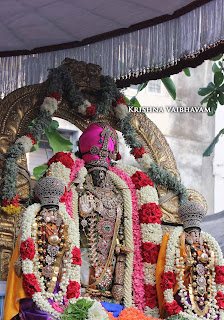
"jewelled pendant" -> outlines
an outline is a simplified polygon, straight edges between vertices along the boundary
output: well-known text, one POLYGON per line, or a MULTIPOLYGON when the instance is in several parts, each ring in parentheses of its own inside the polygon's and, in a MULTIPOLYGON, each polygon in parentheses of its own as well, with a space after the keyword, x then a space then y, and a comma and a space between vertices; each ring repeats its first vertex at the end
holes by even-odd
POLYGON ((52 245, 58 245, 60 241, 60 237, 59 239, 58 235, 54 234, 50 235, 48 238, 48 242, 52 245))

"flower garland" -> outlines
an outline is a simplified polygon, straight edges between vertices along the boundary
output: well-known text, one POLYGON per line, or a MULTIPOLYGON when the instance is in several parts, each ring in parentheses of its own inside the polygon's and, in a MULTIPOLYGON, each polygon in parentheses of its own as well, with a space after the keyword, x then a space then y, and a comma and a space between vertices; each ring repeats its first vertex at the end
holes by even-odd
POLYGON ((144 296, 144 289, 143 278, 144 280, 143 267, 141 253, 141 235, 139 221, 136 190, 135 189, 131 179, 127 173, 123 170, 117 168, 119 167, 110 167, 109 169, 120 177, 121 179, 125 181, 128 187, 131 192, 132 200, 132 218, 133 230, 134 252, 134 258, 133 262, 134 266, 132 276, 133 299, 135 305, 138 309, 143 310, 145 305, 144 296))
POLYGON ((5 156, 2 178, 2 210, 9 214, 19 213, 21 209, 19 202, 19 195, 17 194, 16 179, 18 171, 17 166, 17 161, 22 154, 29 152, 52 122, 52 114, 56 111, 59 98, 61 98, 57 92, 53 92, 52 95, 48 95, 44 100, 40 108, 39 114, 35 120, 33 125, 28 133, 21 137, 17 139, 13 145, 9 148, 5 156))
MULTIPOLYGON (((171 315, 179 314, 187 319, 192 320, 198 319, 198 315, 193 312, 192 308, 187 299, 187 292, 184 283, 184 273, 185 267, 184 262, 184 258, 180 256, 180 238, 183 231, 183 227, 177 227, 169 238, 167 245, 165 265, 164 273, 161 278, 161 288, 163 292, 165 302, 164 306, 170 316, 171 315), (174 300, 174 294, 173 289, 176 281, 177 281, 181 299, 181 303, 184 305, 184 310, 179 306, 176 300, 174 300)), ((212 295, 209 311, 205 316, 200 316, 199 319, 216 319, 218 314, 220 320, 224 320, 224 259, 220 248, 216 240, 210 235, 204 232, 202 232, 203 239, 205 240, 215 253, 215 267, 212 271, 212 295)))
MULTIPOLYGON (((155 276, 152 281, 149 269, 155 273, 156 262, 158 253, 155 249, 159 249, 158 243, 162 234, 160 229, 161 227, 159 223, 161 218, 161 213, 157 206, 158 200, 157 194, 150 179, 136 168, 122 164, 110 167, 109 173, 112 180, 117 187, 122 190, 125 206, 124 208, 125 212, 125 233, 126 245, 134 249, 135 255, 129 253, 126 260, 127 266, 125 278, 125 305, 128 306, 132 305, 132 289, 134 292, 134 301, 136 306, 141 310, 145 309, 154 316, 159 313, 156 307, 150 308, 142 298, 145 294, 151 302, 151 306, 157 304, 156 297, 154 293, 155 276), (141 263, 141 257, 143 250, 153 257, 153 264, 146 262, 141 263), (151 215, 151 220, 144 221, 146 215, 151 215), (153 281, 153 290, 149 286, 153 281), (156 237, 155 233, 157 233, 157 241, 156 237), (141 221, 141 227, 139 223, 141 221), (146 282, 144 283, 144 277, 146 282)), ((87 171, 80 173, 86 168, 82 167, 80 171, 73 167, 76 172, 75 174, 71 173, 75 178, 78 174, 83 185, 87 171)), ((77 195, 74 194, 73 197, 75 205, 73 212, 76 217, 78 214, 77 195)), ((55 154, 53 161, 59 161, 64 156, 63 153, 61 155, 55 154)), ((50 161, 49 171, 54 162, 50 161)), ((78 230, 78 221, 77 228, 78 230)))
POLYGON ((124 181, 115 173, 111 171, 107 172, 109 173, 110 177, 115 185, 116 186, 121 190, 122 196, 124 203, 124 227, 125 245, 131 249, 132 251, 127 255, 126 260, 126 264, 124 280, 124 303, 126 307, 130 307, 133 303, 132 298, 132 283, 133 263, 134 249, 133 236, 132 213, 132 203, 131 192, 127 185, 125 181, 124 181))
POLYGON ((150 157, 136 137, 135 129, 131 122, 131 115, 128 110, 128 106, 125 99, 116 86, 113 79, 108 76, 101 76, 101 95, 98 101, 95 105, 84 99, 81 91, 74 82, 72 77, 65 65, 50 70, 48 78, 48 86, 46 92, 46 96, 40 108, 40 112, 35 120, 30 132, 16 140, 16 141, 8 150, 5 156, 2 183, 2 210, 9 214, 20 213, 19 197, 16 186, 17 168, 17 161, 22 154, 30 151, 33 145, 37 143, 44 132, 50 125, 52 120, 52 116, 57 109, 59 100, 62 96, 66 98, 70 107, 85 116, 93 119, 97 119, 99 115, 106 115, 112 107, 115 116, 118 120, 118 124, 126 142, 131 148, 131 152, 135 157, 144 171, 149 175, 154 183, 162 185, 178 194, 181 203, 187 200, 188 196, 185 188, 175 176, 165 170, 160 168, 157 164, 153 163, 150 157))
POLYGON ((36 214, 41 209, 40 204, 31 205, 24 214, 22 226, 21 248, 20 252, 22 260, 23 282, 23 286, 25 291, 28 296, 32 297, 33 300, 40 309, 58 318, 63 310, 63 302, 73 298, 78 298, 80 287, 80 276, 81 254, 79 247, 79 240, 76 236, 76 227, 72 218, 68 214, 66 210, 65 204, 59 203, 59 212, 65 224, 68 225, 68 241, 72 245, 66 254, 62 270, 63 274, 60 283, 60 290, 56 293, 49 293, 45 291, 44 282, 44 278, 40 275, 39 270, 40 266, 38 252, 35 247, 36 235, 37 233, 36 214))
MULTIPOLYGON (((139 280, 143 281, 143 278, 145 282, 143 288, 141 287, 140 283, 133 282, 133 290, 135 290, 137 303, 136 305, 140 310, 144 309, 145 314, 148 316, 158 317, 159 315, 158 305, 155 282, 155 278, 156 264, 162 238, 161 217, 162 215, 158 205, 158 198, 156 190, 155 191, 152 181, 144 173, 133 167, 122 164, 116 166, 128 174, 136 191, 137 201, 138 218, 133 215, 133 232, 136 236, 135 227, 139 232, 137 239, 141 238, 142 243, 141 246, 141 258, 139 262, 143 261, 143 270, 145 276, 139 280), (138 301, 138 297, 142 299, 141 305, 138 301), (142 289, 144 290, 144 295, 142 295, 142 289)), ((138 277, 133 272, 133 278, 138 277)), ((136 259, 140 258, 137 255, 136 259)), ((143 276, 140 272, 139 275, 143 276)))

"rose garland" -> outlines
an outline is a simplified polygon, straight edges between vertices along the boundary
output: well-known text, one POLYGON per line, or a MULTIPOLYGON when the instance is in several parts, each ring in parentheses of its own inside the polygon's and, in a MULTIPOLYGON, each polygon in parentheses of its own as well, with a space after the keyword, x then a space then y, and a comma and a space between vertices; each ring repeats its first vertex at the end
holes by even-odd
MULTIPOLYGON (((180 255, 180 237, 183 231, 183 227, 177 227, 169 238, 167 245, 165 267, 161 280, 161 288, 163 292, 165 302, 164 306, 170 316, 171 315, 179 314, 187 319, 192 320, 198 319, 198 316, 192 311, 192 307, 187 300, 187 292, 184 283, 184 259, 180 255), (184 305, 184 311, 174 299, 174 294, 173 290, 176 279, 180 290, 181 303, 184 305)), ((218 314, 220 320, 224 320, 224 259, 220 248, 216 240, 210 235, 204 232, 202 232, 203 239, 207 241, 208 245, 211 247, 215 254, 215 261, 216 265, 212 272, 212 296, 209 311, 204 317, 200 315, 200 319, 216 319, 218 314)))
POLYGON ((60 290, 56 293, 49 293, 45 291, 44 283, 44 279, 39 272, 40 265, 39 260, 38 251, 35 246, 36 236, 37 232, 36 215, 40 208, 40 204, 31 205, 24 214, 22 226, 21 248, 20 252, 22 260, 23 282, 23 287, 27 295, 31 297, 38 307, 42 310, 51 314, 57 318, 59 318, 61 312, 63 312, 63 302, 73 298, 78 298, 80 287, 80 276, 81 254, 79 247, 79 242, 76 236, 76 227, 72 218, 68 214, 66 210, 65 204, 61 203, 59 205, 59 211, 64 223, 68 226, 68 240, 71 244, 70 250, 66 254, 64 261, 62 278, 60 282, 60 290), (51 303, 47 300, 50 299, 51 303))
POLYGON ((131 115, 128 110, 128 106, 124 97, 117 88, 112 78, 108 76, 101 76, 101 95, 95 105, 84 99, 80 90, 73 80, 65 65, 63 65, 55 69, 50 70, 48 78, 48 86, 46 92, 46 96, 40 108, 40 112, 38 116, 35 120, 34 124, 29 133, 19 138, 8 150, 5 156, 2 183, 2 209, 9 214, 20 213, 19 195, 17 193, 16 183, 17 171, 17 161, 22 154, 30 151, 33 145, 39 140, 41 136, 50 124, 52 120, 52 116, 57 109, 59 99, 63 96, 68 102, 70 107, 85 116, 95 119, 101 114, 107 114, 112 107, 118 120, 118 124, 124 136, 125 141, 131 148, 131 152, 140 164, 143 170, 150 176, 154 183, 162 185, 178 194, 181 203, 187 200, 186 188, 181 184, 177 178, 170 173, 160 168, 157 164, 153 163, 140 142, 136 139, 135 129, 131 122, 131 115))
POLYGON ((141 254, 134 256, 138 260, 134 261, 134 266, 143 264, 143 276, 141 279, 142 273, 141 267, 136 274, 134 269, 133 275, 133 282, 134 300, 136 305, 140 310, 144 309, 145 314, 148 316, 159 317, 158 303, 157 298, 155 279, 156 265, 162 237, 161 219, 162 215, 158 203, 158 198, 156 190, 154 188, 152 181, 144 173, 133 167, 122 164, 116 166, 126 172, 131 179, 132 185, 136 191, 138 216, 133 215, 133 231, 135 242, 135 250, 138 254, 138 239, 140 238, 142 243, 141 246, 141 254), (143 289, 144 295, 141 294, 143 289))

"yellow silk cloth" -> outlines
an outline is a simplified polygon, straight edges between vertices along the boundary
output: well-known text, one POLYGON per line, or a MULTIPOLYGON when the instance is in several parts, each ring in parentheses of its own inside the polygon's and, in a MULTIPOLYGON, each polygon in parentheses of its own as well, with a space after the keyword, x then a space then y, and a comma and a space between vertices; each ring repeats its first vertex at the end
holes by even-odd
MULTIPOLYGON (((165 302, 163 294, 160 286, 161 280, 161 276, 163 273, 165 268, 165 264, 166 254, 167 243, 169 239, 169 234, 165 234, 162 241, 160 251, 158 257, 156 269, 156 284, 157 294, 159 306, 160 317, 163 319, 167 317, 168 317, 168 315, 163 307, 165 302)), ((186 257, 185 244, 185 233, 182 233, 181 238, 181 245, 180 256, 184 258, 186 257)), ((189 281, 189 268, 185 268, 184 282, 186 287, 188 287, 189 281)), ((174 286, 173 290, 174 296, 178 290, 178 286, 177 281, 174 286)))
POLYGON ((18 277, 15 272, 14 264, 17 260, 19 256, 19 245, 20 241, 18 236, 17 242, 12 256, 8 275, 6 291, 4 309, 4 313, 3 320, 10 320, 19 313, 19 300, 27 297, 24 291, 22 284, 22 276, 18 277))

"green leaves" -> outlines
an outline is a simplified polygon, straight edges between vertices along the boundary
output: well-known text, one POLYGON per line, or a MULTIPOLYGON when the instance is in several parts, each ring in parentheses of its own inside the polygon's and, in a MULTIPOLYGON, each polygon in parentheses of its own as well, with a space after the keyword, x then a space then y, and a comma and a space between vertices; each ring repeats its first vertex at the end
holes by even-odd
POLYGON ((188 68, 186 68, 183 70, 186 76, 190 77, 191 76, 190 69, 188 68))
POLYGON ((145 88, 148 84, 148 82, 146 82, 138 86, 137 94, 145 88))
POLYGON ((141 106, 137 98, 135 97, 137 96, 133 96, 130 100, 130 105, 134 107, 139 107, 137 108, 141 107, 141 106))
POLYGON ((221 54, 216 57, 211 59, 211 61, 217 61, 221 59, 223 55, 224 54, 221 54))
POLYGON ((204 151, 203 156, 203 157, 207 157, 210 156, 213 151, 215 146, 219 140, 219 138, 223 133, 224 135, 224 129, 222 129, 216 136, 206 150, 204 151))
POLYGON ((205 88, 201 88, 198 90, 198 94, 202 96, 204 96, 212 92, 213 90, 214 92, 215 87, 213 83, 211 82, 209 82, 208 86, 205 88))
POLYGON ((33 170, 33 175, 37 180, 41 178, 45 173, 47 168, 47 165, 40 165, 42 166, 35 167, 33 170))
POLYGON ((92 306, 94 302, 95 301, 88 301, 83 298, 83 299, 78 300, 75 304, 69 303, 68 307, 65 310, 63 314, 60 319, 63 320, 83 320, 87 318, 88 318, 88 308, 89 310, 92 306))
POLYGON ((30 151, 31 152, 37 151, 39 147, 40 141, 38 141, 37 144, 34 145, 30 151))
POLYGON ((175 101, 176 98, 176 88, 174 83, 171 78, 164 78, 162 79, 161 79, 164 85, 171 96, 175 101))
POLYGON ((56 153, 62 151, 72 151, 73 147, 73 145, 71 141, 65 138, 56 130, 59 125, 57 121, 53 120, 51 124, 45 132, 48 140, 49 144, 55 154, 56 153))
POLYGON ((220 68, 218 67, 216 63, 214 63, 212 67, 212 71, 215 72, 213 73, 220 72, 220 68))
POLYGON ((207 104, 207 108, 211 109, 210 110, 208 113, 209 116, 213 116, 215 114, 217 107, 217 97, 215 93, 213 94, 212 94, 208 100, 207 104))
POLYGON ((215 72, 214 77, 214 82, 216 87, 218 87, 222 84, 223 80, 223 73, 221 72, 215 72))
POLYGON ((224 105, 224 94, 221 92, 220 91, 218 98, 219 103, 222 105, 224 105))

